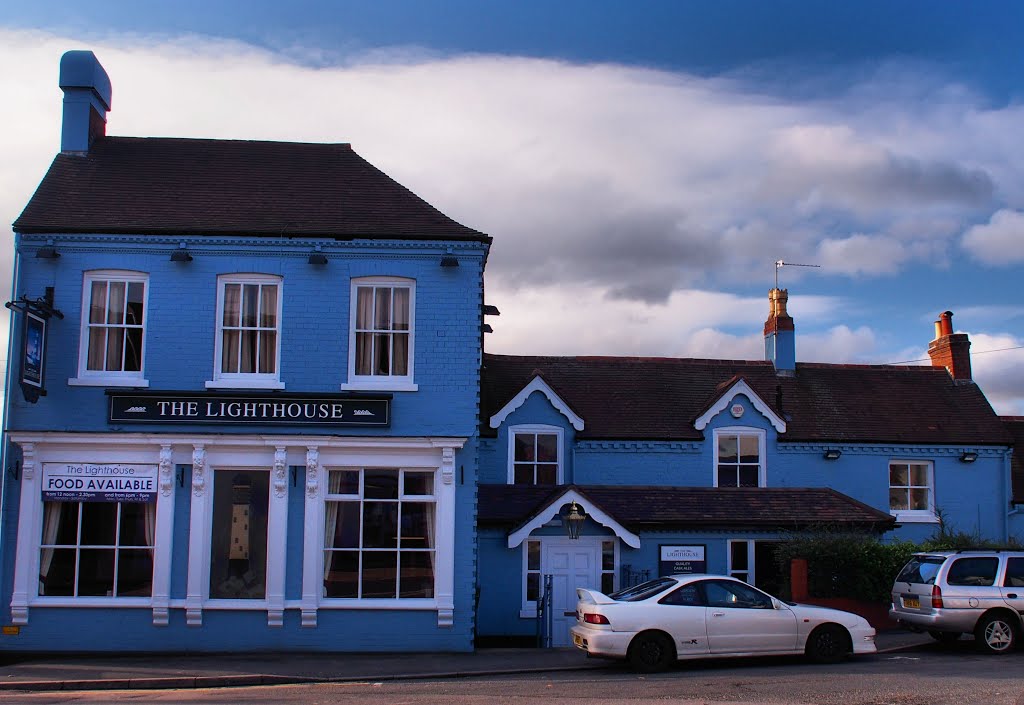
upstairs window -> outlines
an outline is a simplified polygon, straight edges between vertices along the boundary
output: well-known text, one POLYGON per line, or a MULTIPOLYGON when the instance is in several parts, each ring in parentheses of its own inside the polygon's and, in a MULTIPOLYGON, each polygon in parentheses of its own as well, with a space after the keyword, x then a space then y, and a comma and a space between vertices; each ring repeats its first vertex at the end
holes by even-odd
POLYGON ((741 429, 728 428, 715 430, 715 468, 714 487, 765 487, 765 433, 758 429, 741 429))
POLYGON ((218 283, 216 362, 214 381, 206 383, 208 387, 237 387, 282 388, 279 379, 279 364, 281 313, 281 279, 272 275, 228 275, 220 277, 218 283))
POLYGON ((78 379, 74 382, 88 384, 90 380, 103 385, 117 384, 144 385, 143 374, 148 275, 139 272, 99 271, 86 273, 84 283, 82 329, 78 379))
POLYGON ((509 483, 523 485, 553 485, 562 484, 562 469, 561 458, 562 430, 552 426, 516 426, 509 429, 510 449, 509 483))
POLYGON ((413 373, 415 286, 412 280, 392 278, 374 277, 352 280, 352 306, 350 339, 349 382, 343 388, 365 388, 413 390, 413 373))
POLYGON ((930 462, 890 461, 889 466, 889 496, 890 512, 902 521, 935 521, 934 502, 934 486, 932 465, 930 462))

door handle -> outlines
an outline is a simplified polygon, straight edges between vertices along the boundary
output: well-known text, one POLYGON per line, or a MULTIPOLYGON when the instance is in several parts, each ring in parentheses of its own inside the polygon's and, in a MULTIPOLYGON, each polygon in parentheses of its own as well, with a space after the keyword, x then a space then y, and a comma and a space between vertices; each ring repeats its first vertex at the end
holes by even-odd
POLYGON ((712 616, 715 617, 723 617, 727 614, 724 612, 712 612, 712 616))
POLYGON ((569 617, 568 616, 576 617, 578 614, 574 611, 564 611, 563 616, 569 617))
POLYGON ((1007 598, 1012 599, 1017 599, 1018 597, 1019 596, 1015 593, 1009 593, 1008 595, 1007 593, 1007 598))

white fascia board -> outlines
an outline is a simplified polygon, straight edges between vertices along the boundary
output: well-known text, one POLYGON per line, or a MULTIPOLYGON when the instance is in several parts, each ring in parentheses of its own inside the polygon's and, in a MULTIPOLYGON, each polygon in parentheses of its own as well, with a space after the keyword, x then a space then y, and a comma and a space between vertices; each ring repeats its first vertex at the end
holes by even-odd
POLYGON ((576 502, 590 518, 613 531, 615 535, 632 548, 640 548, 640 537, 627 530, 613 518, 584 497, 576 489, 569 489, 544 507, 526 523, 508 537, 508 548, 516 548, 535 530, 548 522, 555 517, 562 506, 571 502, 576 502))
POLYGON ((771 423, 778 433, 784 433, 786 429, 786 422, 773 411, 751 388, 742 378, 724 392, 708 410, 695 421, 694 426, 697 430, 703 430, 713 418, 726 409, 736 395, 742 394, 748 397, 755 408, 759 412, 771 423))
POLYGON ((554 408, 564 415, 573 427, 578 431, 584 430, 584 420, 572 411, 568 405, 544 381, 541 377, 536 376, 521 391, 500 410, 490 418, 489 424, 491 428, 499 428, 508 416, 524 404, 527 399, 533 392, 538 391, 545 395, 554 408))

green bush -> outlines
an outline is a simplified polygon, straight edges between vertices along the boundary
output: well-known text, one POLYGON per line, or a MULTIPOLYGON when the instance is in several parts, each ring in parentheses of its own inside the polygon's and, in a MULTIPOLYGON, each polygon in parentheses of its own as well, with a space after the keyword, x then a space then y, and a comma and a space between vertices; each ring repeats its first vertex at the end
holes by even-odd
POLYGON ((808 590, 810 596, 823 598, 840 597, 885 604, 889 602, 894 579, 913 553, 921 551, 987 549, 1022 549, 1022 543, 1014 538, 1004 544, 983 539, 978 535, 960 531, 943 521, 940 513, 940 522, 934 534, 920 544, 908 541, 883 542, 876 535, 828 526, 818 527, 811 531, 792 535, 778 546, 776 557, 785 582, 784 593, 791 595, 789 580, 791 559, 804 558, 808 565, 808 590))

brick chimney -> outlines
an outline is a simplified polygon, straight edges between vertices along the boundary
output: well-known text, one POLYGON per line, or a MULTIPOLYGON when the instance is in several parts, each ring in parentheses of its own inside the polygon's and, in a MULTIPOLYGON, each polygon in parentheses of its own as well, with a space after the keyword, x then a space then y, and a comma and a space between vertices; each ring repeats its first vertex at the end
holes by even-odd
POLYGON ((793 319, 787 312, 788 290, 774 288, 769 291, 769 314, 764 326, 765 352, 765 359, 774 363, 777 374, 784 376, 789 376, 795 373, 795 327, 793 319))
POLYGON ((939 318, 935 323, 935 339, 929 344, 928 353, 933 366, 946 368, 951 376, 956 381, 972 381, 970 354, 969 349, 971 344, 967 335, 962 333, 954 334, 952 324, 953 313, 948 310, 940 314, 939 318))
POLYGON ((105 135, 107 113, 111 105, 111 84, 107 74, 91 51, 67 51, 60 60, 59 87, 64 91, 61 148, 62 153, 87 154, 94 139, 105 135))

